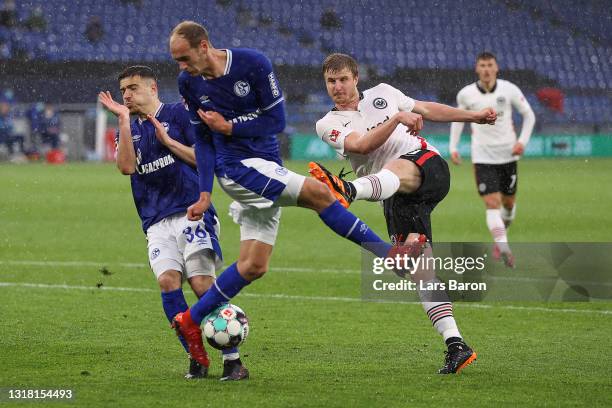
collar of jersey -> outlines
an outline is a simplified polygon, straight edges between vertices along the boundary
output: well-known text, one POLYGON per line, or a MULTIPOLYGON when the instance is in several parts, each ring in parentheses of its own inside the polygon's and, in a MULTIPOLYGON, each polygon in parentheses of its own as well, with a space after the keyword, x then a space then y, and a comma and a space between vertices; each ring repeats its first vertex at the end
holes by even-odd
MULTIPOLYGON (((228 75, 231 69, 232 61, 232 53, 231 49, 220 49, 226 51, 227 57, 226 61, 226 65, 222 76, 228 75)), ((203 80, 208 80, 204 75, 200 75, 203 80)), ((211 79, 215 79, 217 78, 213 78, 211 79)))
MULTIPOLYGON (((160 102, 160 104, 154 115, 154 117, 158 117, 161 111, 163 106, 164 106, 164 103, 160 102)), ((144 122, 139 116, 137 120, 138 120, 139 124, 142 124, 144 122)))
POLYGON ((497 79, 495 82, 495 83, 490 92, 489 92, 480 85, 479 81, 476 82, 477 89, 483 94, 490 93, 494 93, 497 87, 498 83, 497 79))

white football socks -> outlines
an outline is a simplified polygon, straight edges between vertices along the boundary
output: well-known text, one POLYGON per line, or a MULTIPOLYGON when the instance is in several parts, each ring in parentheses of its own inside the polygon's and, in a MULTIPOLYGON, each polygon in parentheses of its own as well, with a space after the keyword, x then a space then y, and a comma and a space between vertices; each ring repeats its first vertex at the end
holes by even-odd
POLYGON ((399 189, 400 183, 399 177, 391 171, 386 169, 383 169, 377 173, 358 178, 350 182, 355 186, 355 200, 382 201, 392 196, 399 189))
POLYGON ((490 231, 494 241, 497 245, 502 253, 506 253, 510 252, 507 238, 506 229, 501 213, 501 209, 486 209, 486 220, 488 228, 490 231))
POLYGON ((455 337, 461 338, 461 336, 454 318, 452 303, 448 302, 422 302, 423 309, 424 309, 433 325, 440 335, 442 335, 445 342, 448 338, 455 337))
MULTIPOLYGON (((452 337, 461 338, 453 313, 453 307, 447 294, 444 290, 438 289, 424 289, 418 291, 422 306, 435 329, 442 335, 445 341, 452 337)), ((436 287, 440 282, 436 277, 431 280, 426 282, 422 282, 422 286, 426 288, 431 287, 436 287)), ((421 282, 416 284, 421 286, 421 282)))

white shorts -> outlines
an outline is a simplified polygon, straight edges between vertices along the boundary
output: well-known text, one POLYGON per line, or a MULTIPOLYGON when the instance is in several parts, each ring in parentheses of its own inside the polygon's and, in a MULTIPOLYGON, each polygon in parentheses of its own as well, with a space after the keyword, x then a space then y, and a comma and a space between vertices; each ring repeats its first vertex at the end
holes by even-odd
POLYGON ((241 160, 242 166, 236 166, 226 169, 226 177, 219 177, 219 182, 224 191, 234 200, 229 209, 229 214, 236 223, 240 225, 241 241, 250 240, 256 240, 270 245, 274 245, 278 231, 282 206, 295 206, 306 177, 289 170, 274 162, 258 158, 241 160))
POLYGON ((205 229, 204 220, 196 221, 189 221, 184 213, 178 213, 164 219, 149 227, 146 232, 150 266, 155 275, 159 279, 160 275, 168 270, 175 270, 181 273, 183 281, 197 275, 215 276, 215 272, 223 267, 221 258, 215 251, 213 247, 213 240, 217 240, 220 232, 220 223, 215 216, 216 224, 211 226, 215 232, 215 236, 211 236, 205 229))

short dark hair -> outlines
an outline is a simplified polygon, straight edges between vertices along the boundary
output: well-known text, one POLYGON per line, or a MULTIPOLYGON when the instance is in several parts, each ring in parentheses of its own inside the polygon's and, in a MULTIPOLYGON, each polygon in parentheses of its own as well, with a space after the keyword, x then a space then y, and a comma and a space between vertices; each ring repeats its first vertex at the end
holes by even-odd
POLYGON ((136 76, 140 76, 142 78, 149 78, 157 81, 156 75, 152 68, 142 65, 137 65, 128 67, 121 72, 118 77, 118 82, 125 78, 136 76))
POLYGON ((208 32, 206 28, 200 24, 193 21, 187 21, 180 22, 171 32, 171 37, 176 35, 181 37, 185 39, 189 43, 191 48, 197 48, 203 39, 204 40, 210 43, 208 32))
POLYGON ((480 52, 482 53, 478 54, 476 61, 477 62, 481 60, 488 60, 492 59, 496 61, 496 58, 494 54, 490 52, 486 51, 484 52, 480 52))
POLYGON ((323 61, 322 71, 324 75, 327 72, 338 72, 347 67, 356 78, 358 75, 358 66, 356 60, 350 56, 346 54, 338 53, 332 53, 323 61))

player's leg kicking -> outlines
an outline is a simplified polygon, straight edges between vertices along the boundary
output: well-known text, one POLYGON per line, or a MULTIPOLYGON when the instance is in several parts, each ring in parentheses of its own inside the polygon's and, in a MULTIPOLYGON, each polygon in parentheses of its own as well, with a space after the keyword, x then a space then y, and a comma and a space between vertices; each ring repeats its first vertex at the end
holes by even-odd
MULTIPOLYGON (((188 342, 190 351, 199 358, 203 358, 200 324, 204 317, 218 306, 228 302, 246 286, 266 273, 279 226, 282 206, 299 206, 315 210, 324 223, 336 233, 358 244, 374 243, 379 256, 387 256, 392 247, 377 236, 368 226, 342 206, 334 197, 330 190, 322 183, 295 173, 273 162, 255 158, 242 161, 243 167, 231 169, 227 177, 218 178, 222 188, 235 200, 230 207, 230 212, 235 222, 240 225, 241 237, 241 247, 238 261, 229 266, 200 300, 184 313, 178 313, 174 319, 175 326, 188 342)), ((240 371, 229 375, 229 380, 239 379, 240 371)))
MULTIPOLYGON (((347 181, 330 173, 324 166, 316 163, 310 163, 310 171, 313 176, 326 184, 337 196, 345 199, 348 205, 355 199, 374 201, 384 199, 384 210, 389 234, 394 243, 401 243, 413 246, 425 238, 431 242, 432 237, 430 215, 434 208, 448 193, 450 185, 450 175, 446 162, 435 152, 424 150, 418 150, 391 161, 378 173, 361 177, 353 181, 347 181)), ((433 290, 420 290, 419 295, 425 312, 435 328, 443 337, 448 349, 444 366, 438 371, 442 374, 457 373, 476 359, 476 353, 463 341, 454 318, 452 304, 445 291, 433 290)), ((411 279, 417 283, 419 287, 433 287, 430 283, 438 282, 434 270, 422 269, 411 275, 411 279)), ((424 256, 432 256, 431 246, 424 248, 424 256)))

